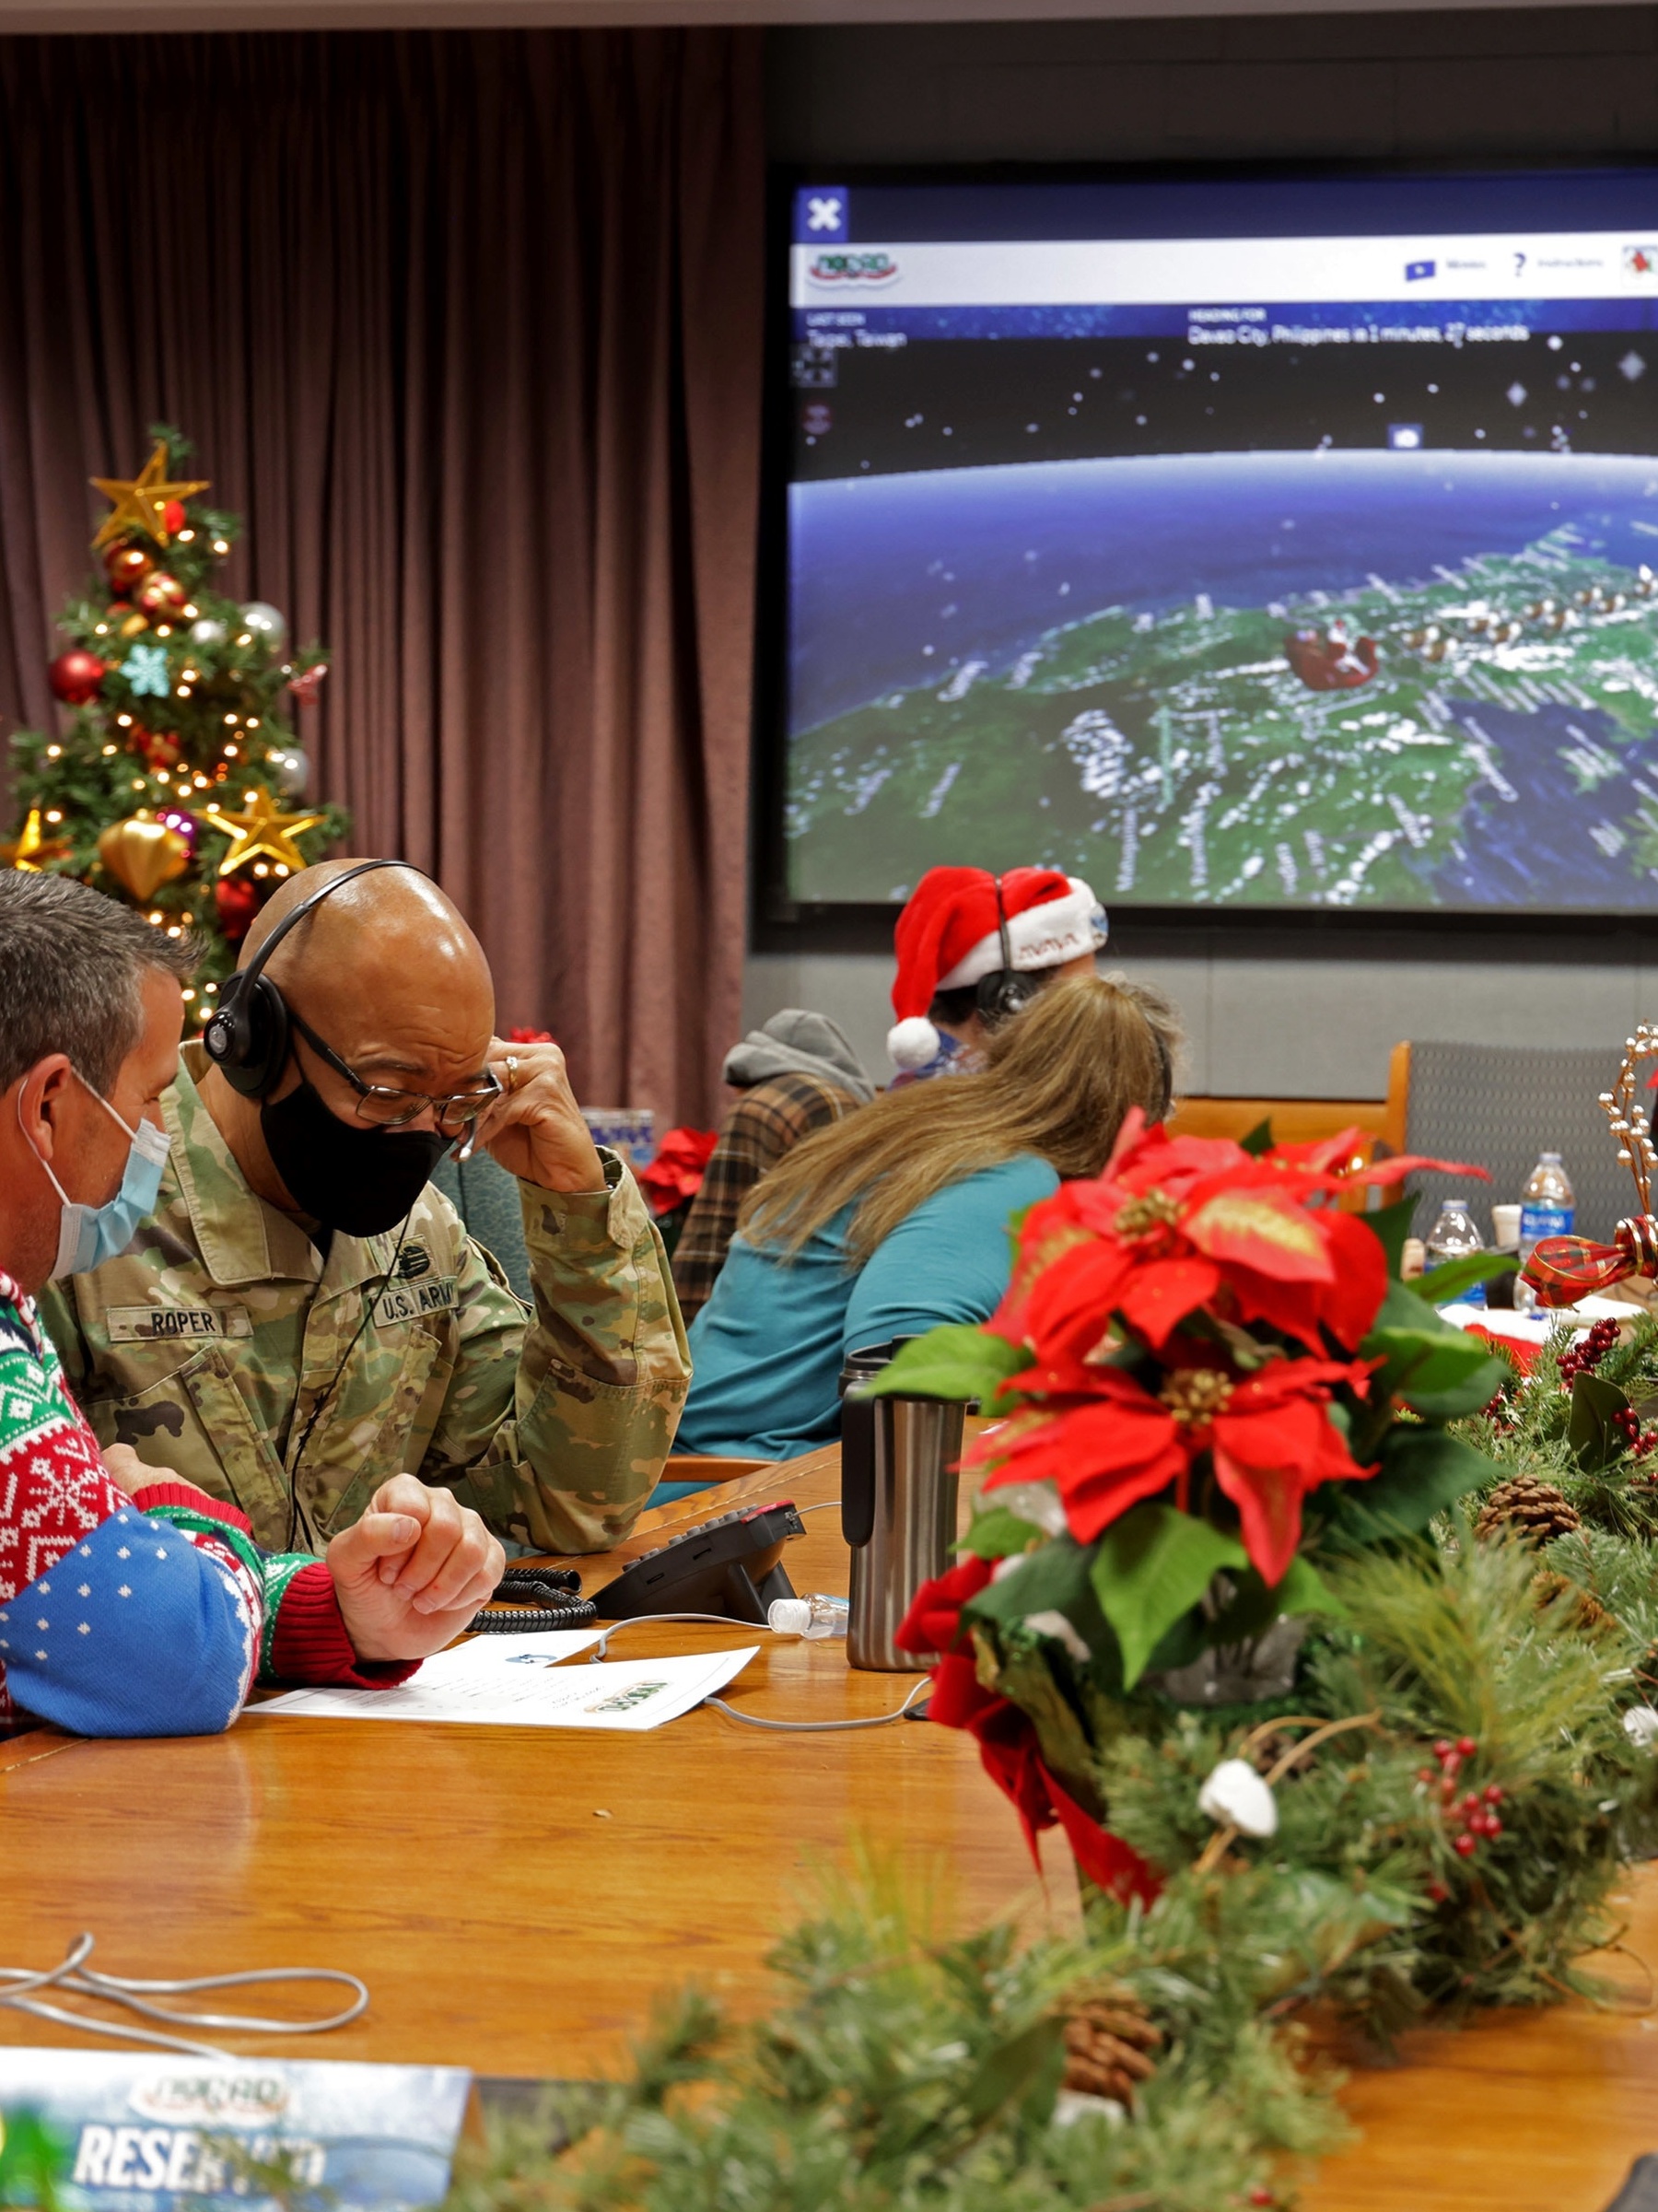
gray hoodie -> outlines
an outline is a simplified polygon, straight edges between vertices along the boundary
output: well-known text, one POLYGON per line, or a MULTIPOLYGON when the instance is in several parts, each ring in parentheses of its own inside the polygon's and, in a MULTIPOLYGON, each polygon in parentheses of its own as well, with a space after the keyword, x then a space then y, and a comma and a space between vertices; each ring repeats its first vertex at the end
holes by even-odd
POLYGON ((861 1105, 871 1101, 875 1088, 846 1036, 831 1019, 810 1011, 790 1008, 780 1011, 728 1052, 723 1068, 725 1082, 734 1087, 746 1089, 787 1071, 821 1076, 851 1093, 861 1105))

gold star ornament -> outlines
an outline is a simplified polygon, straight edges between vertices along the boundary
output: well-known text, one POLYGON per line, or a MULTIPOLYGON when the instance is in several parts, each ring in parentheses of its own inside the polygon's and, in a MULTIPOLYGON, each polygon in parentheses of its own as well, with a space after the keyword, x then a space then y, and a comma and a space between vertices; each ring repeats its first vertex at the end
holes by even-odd
POLYGON ((134 481, 91 478, 92 485, 114 504, 93 540, 95 551, 137 529, 149 535, 164 547, 169 543, 164 510, 171 500, 182 501, 211 487, 207 481, 172 482, 167 480, 168 447, 159 440, 144 468, 134 481))
POLYGON ((200 809, 200 817, 233 841, 219 867, 218 874, 224 878, 251 861, 263 859, 286 872, 298 872, 309 865, 293 840, 323 820, 320 813, 282 813, 276 806, 270 790, 261 788, 244 791, 245 812, 233 813, 211 806, 200 809))
POLYGON ((0 866, 24 872, 42 872, 48 865, 64 857, 69 848, 64 841, 46 838, 43 834, 41 811, 38 807, 29 809, 19 837, 14 841, 0 841, 0 866))

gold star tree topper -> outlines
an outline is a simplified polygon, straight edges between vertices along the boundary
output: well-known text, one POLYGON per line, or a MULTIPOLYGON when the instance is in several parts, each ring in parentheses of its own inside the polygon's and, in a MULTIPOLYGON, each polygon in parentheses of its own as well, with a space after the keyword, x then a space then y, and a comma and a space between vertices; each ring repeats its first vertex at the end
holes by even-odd
POLYGON ((68 845, 62 840, 49 839, 43 834, 41 811, 38 807, 29 809, 19 837, 14 841, 0 841, 0 866, 24 872, 43 872, 47 865, 64 857, 68 850, 68 845))
POLYGON ((233 813, 214 807, 201 808, 201 817, 233 841, 219 867, 218 875, 227 876, 246 864, 263 858, 288 872, 301 872, 308 864, 293 840, 325 818, 320 813, 284 813, 277 809, 270 790, 261 788, 244 791, 245 812, 233 813))
POLYGON ((95 551, 123 537, 134 528, 143 531, 165 547, 170 542, 164 514, 169 500, 182 501, 211 487, 208 481, 170 482, 167 480, 168 448, 164 441, 158 441, 148 461, 134 481, 92 478, 93 486, 113 503, 111 513, 105 519, 93 542, 95 551))

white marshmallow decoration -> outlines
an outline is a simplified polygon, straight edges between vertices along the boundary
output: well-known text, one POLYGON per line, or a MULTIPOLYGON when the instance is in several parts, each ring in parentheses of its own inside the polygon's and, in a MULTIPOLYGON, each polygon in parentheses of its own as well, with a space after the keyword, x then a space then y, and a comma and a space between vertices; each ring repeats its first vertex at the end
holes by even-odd
POLYGON ((916 1071, 928 1065, 937 1055, 940 1046, 940 1032, 926 1016, 912 1016, 900 1021, 889 1031, 886 1041, 889 1056, 896 1066, 905 1071, 916 1071))
POLYGON ((1632 1744, 1639 1748, 1650 1750, 1658 1739, 1658 1710, 1644 1704, 1627 1710, 1622 1716, 1622 1725, 1632 1744))
POLYGON ((1204 1783, 1198 1797, 1199 1809, 1219 1825, 1229 1825, 1248 1835, 1265 1839, 1276 1833, 1279 1814, 1272 1790, 1255 1769, 1242 1759, 1232 1759, 1220 1762, 1204 1783))

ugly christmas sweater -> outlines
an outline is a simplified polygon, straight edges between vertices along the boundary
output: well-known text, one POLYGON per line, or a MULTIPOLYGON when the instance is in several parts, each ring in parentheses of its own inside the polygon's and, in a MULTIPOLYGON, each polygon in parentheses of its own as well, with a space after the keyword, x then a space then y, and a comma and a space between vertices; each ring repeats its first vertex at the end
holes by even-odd
POLYGON ((0 1737, 16 1730, 24 1714, 82 1735, 163 1736, 221 1732, 236 1721, 252 1679, 381 1687, 407 1679, 414 1666, 360 1664, 350 1643, 327 1565, 308 1557, 262 1553, 242 1515, 183 1482, 158 1481, 130 1498, 106 1473, 96 1439, 66 1392, 57 1357, 29 1300, 0 1271, 0 1737))

